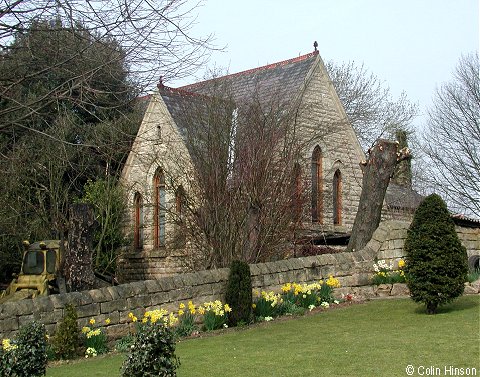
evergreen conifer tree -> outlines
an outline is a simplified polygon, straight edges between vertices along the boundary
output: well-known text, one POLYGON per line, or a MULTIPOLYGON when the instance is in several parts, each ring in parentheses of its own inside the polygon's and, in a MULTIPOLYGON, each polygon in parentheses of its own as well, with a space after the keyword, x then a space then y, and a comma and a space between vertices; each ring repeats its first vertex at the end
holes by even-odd
POLYGON ((79 343, 80 330, 77 323, 78 315, 75 307, 71 302, 65 306, 63 319, 60 323, 55 334, 55 337, 53 341, 53 348, 57 357, 61 359, 71 359, 75 357, 79 343))
POLYGON ((225 298, 226 304, 227 302, 233 311, 229 314, 228 321, 230 326, 236 326, 239 322, 248 323, 250 322, 252 315, 252 285, 249 265, 245 262, 234 260, 231 264, 226 293, 225 298))
POLYGON ((407 283, 412 299, 416 302, 425 303, 428 314, 435 314, 438 306, 449 302, 463 293, 468 270, 466 249, 461 243, 455 230, 454 223, 447 208, 445 203, 440 196, 433 194, 424 199, 416 211, 405 242, 406 263, 405 270, 407 277, 407 283))

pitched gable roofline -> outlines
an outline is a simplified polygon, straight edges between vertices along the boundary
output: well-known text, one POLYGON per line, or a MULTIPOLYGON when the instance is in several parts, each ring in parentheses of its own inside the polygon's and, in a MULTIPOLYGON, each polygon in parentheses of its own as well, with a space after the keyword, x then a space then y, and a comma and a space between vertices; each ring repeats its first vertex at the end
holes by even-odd
POLYGON ((214 82, 220 79, 226 79, 235 78, 241 76, 249 75, 253 73, 272 69, 280 67, 286 65, 303 61, 315 56, 319 54, 319 50, 313 52, 293 58, 274 63, 259 67, 250 69, 243 71, 214 78, 190 84, 177 88, 178 89, 187 91, 191 90, 195 90, 197 87, 202 86, 211 82, 214 82))
POLYGON ((305 55, 260 67, 224 76, 218 77, 188 85, 179 88, 182 90, 209 95, 217 95, 228 97, 240 106, 251 101, 255 98, 260 104, 268 106, 275 98, 285 103, 294 100, 305 83, 309 74, 320 58, 318 51, 305 55))
POLYGON ((327 80, 328 91, 341 118, 347 121, 347 132, 354 147, 357 161, 363 160, 365 156, 353 129, 349 123, 345 111, 318 51, 259 67, 183 86, 178 89, 189 92, 200 93, 208 96, 214 93, 217 89, 226 90, 227 94, 239 105, 245 102, 249 102, 253 96, 263 104, 269 105, 270 101, 275 97, 283 102, 293 105, 301 103, 313 77, 322 77, 321 80, 327 80))
POLYGON ((200 94, 185 90, 186 89, 179 88, 175 88, 162 85, 158 85, 158 89, 160 93, 165 93, 176 94, 182 96, 200 96, 200 94))

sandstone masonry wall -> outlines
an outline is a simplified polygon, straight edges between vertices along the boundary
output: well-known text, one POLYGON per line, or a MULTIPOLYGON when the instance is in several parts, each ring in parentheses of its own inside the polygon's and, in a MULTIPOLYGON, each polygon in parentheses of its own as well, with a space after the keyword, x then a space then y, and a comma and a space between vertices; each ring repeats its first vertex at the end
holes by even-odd
MULTIPOLYGON (((168 310, 176 310, 180 302, 191 300, 196 304, 217 299, 223 300, 228 276, 228 268, 175 275, 154 280, 147 280, 82 292, 76 292, 0 304, 0 338, 13 337, 21 326, 33 320, 37 320, 45 324, 50 336, 54 333, 58 322, 62 320, 66 303, 72 302, 77 306, 79 327, 85 326, 92 317, 99 323, 104 323, 105 318, 110 318, 111 322, 106 328, 107 334, 110 338, 118 338, 129 332, 128 313, 133 312, 137 317, 141 317, 145 311, 162 307, 168 310)), ((253 289, 279 290, 282 284, 289 282, 305 283, 315 281, 333 275, 339 279, 342 287, 336 289, 335 295, 350 293, 365 298, 380 297, 405 293, 405 289, 393 287, 374 287, 369 285, 373 270, 373 264, 376 259, 383 259, 396 261, 403 256, 403 245, 409 223, 400 221, 388 221, 382 223, 365 249, 360 251, 304 257, 250 265, 253 289)), ((462 228, 457 230, 460 237, 469 250, 469 255, 480 255, 480 234, 477 229, 462 228)))
MULTIPOLYGON (((389 261, 396 261, 404 256, 403 246, 407 235, 407 231, 411 221, 391 220, 389 221, 383 221, 372 237, 372 239, 367 246, 377 253, 377 258, 389 261)), ((468 257, 475 255, 480 255, 480 227, 476 228, 456 226, 456 231, 462 244, 466 247, 468 257)))
MULTIPOLYGON (((180 302, 190 300, 197 304, 217 299, 223 300, 228 276, 228 269, 218 269, 184 274, 153 280, 147 280, 82 292, 77 292, 4 303, 0 307, 0 338, 11 337, 18 331, 19 327, 33 320, 44 323, 50 335, 54 333, 58 322, 62 321, 65 305, 70 302, 76 304, 78 315, 78 322, 80 327, 87 325, 89 319, 93 317, 99 323, 104 323, 105 318, 110 318, 111 322, 106 328, 108 337, 117 338, 128 333, 128 313, 132 312, 140 318, 145 311, 162 307, 168 310, 176 310, 180 302)), ((365 290, 365 295, 374 295, 372 287, 361 287, 367 284, 370 274, 368 270, 371 266, 372 254, 366 251, 353 253, 343 253, 308 257, 251 265, 253 287, 257 289, 279 290, 280 286, 287 282, 312 282, 331 275, 338 277, 342 285, 337 294, 348 291, 359 294, 365 290)))

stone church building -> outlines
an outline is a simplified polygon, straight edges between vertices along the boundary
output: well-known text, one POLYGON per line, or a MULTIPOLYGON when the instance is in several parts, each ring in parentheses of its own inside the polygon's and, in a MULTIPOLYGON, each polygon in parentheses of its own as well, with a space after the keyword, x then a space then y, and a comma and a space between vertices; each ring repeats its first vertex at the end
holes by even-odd
MULTIPOLYGON (((130 210, 128 231, 133 237, 131 249, 125 252, 118 265, 124 281, 152 278, 186 271, 184 248, 188 246, 188 240, 178 236, 178 221, 183 215, 182 193, 194 190, 191 172, 196 168, 191 157, 192 150, 188 142, 190 124, 186 112, 214 95, 214 89, 220 85, 228 85, 229 100, 233 105, 231 114, 227 114, 233 122, 238 110, 254 99, 265 109, 275 101, 279 108, 286 105, 294 110, 294 120, 296 132, 302 143, 298 181, 302 183, 308 198, 303 205, 302 227, 305 235, 314 239, 341 238, 349 234, 353 224, 361 192, 362 172, 359 164, 365 156, 317 50, 308 54, 265 66, 173 89, 159 84, 158 89, 151 97, 142 122, 123 171, 122 179, 127 191, 130 210)), ((416 206, 420 198, 411 193, 411 189, 394 183, 387 194, 387 207, 393 209, 384 216, 403 216, 416 206), (401 195, 406 195, 409 199, 404 201, 401 195), (407 203, 407 212, 402 203, 407 203)))

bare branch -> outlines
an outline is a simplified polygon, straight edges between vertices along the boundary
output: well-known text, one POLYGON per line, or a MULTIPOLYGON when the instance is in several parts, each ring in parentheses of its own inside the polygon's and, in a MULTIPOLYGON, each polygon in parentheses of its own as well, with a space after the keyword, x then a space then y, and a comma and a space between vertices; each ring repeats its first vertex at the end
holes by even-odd
POLYGON ((480 217, 480 79, 479 75, 480 69, 478 54, 472 53, 461 58, 455 71, 452 80, 444 84, 436 91, 433 105, 429 112, 429 118, 427 128, 423 138, 426 153, 433 167, 432 174, 429 174, 429 181, 433 190, 443 194, 447 201, 455 210, 480 217))

